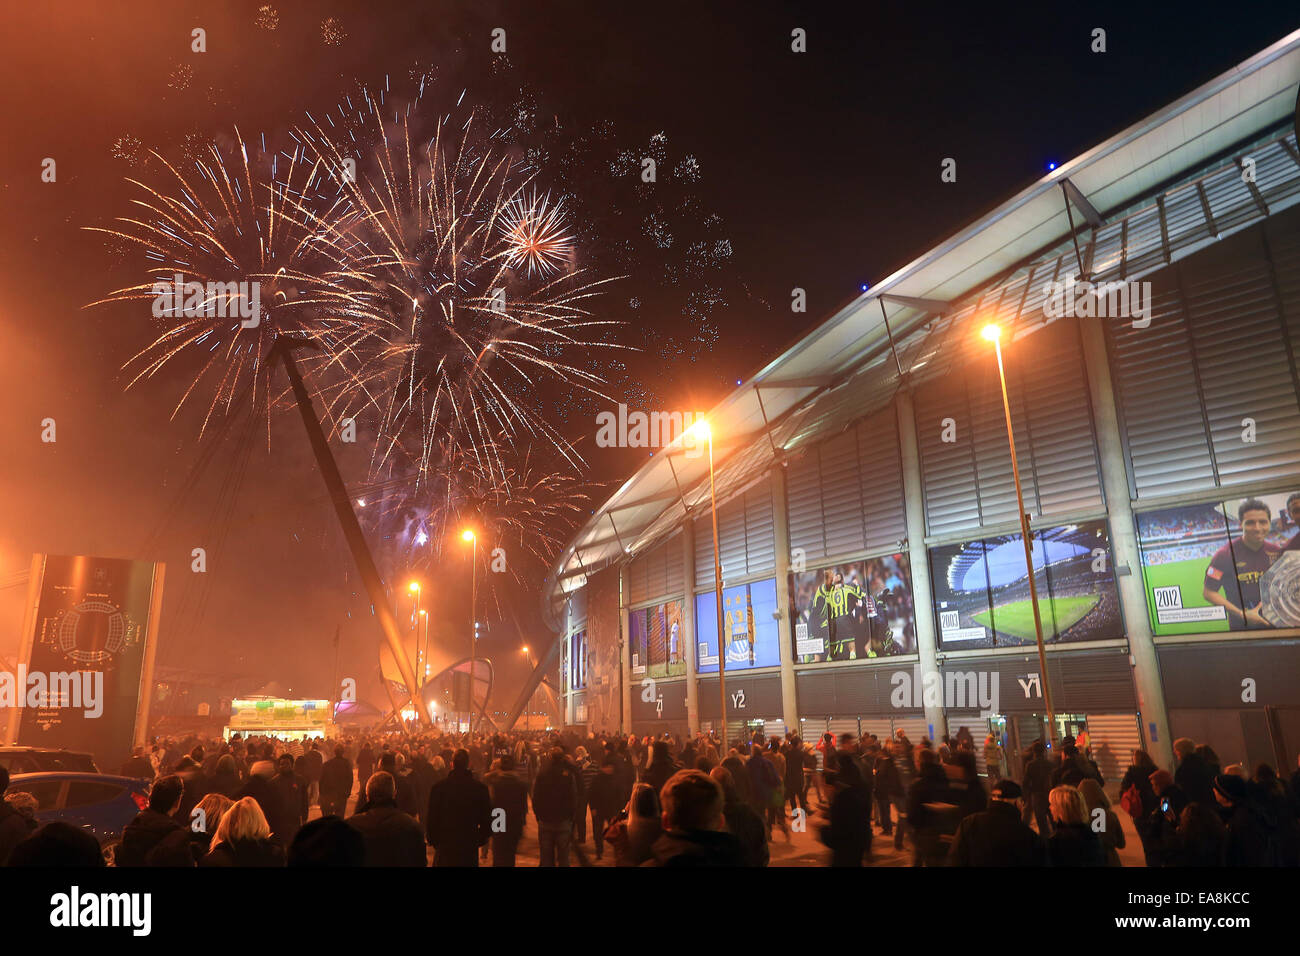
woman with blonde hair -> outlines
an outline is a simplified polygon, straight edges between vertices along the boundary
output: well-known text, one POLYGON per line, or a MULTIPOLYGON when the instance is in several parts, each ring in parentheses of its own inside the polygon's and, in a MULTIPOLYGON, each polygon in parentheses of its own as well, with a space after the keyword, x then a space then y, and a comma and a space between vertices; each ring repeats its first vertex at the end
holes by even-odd
POLYGON ((200 862, 200 866, 237 867, 280 867, 285 865, 283 848, 271 839, 270 827, 258 803, 251 797, 244 797, 234 803, 222 816, 212 840, 213 848, 200 862))
POLYGON ((191 813, 190 826, 190 848, 197 865, 209 853, 214 843, 214 836, 221 821, 234 802, 231 798, 219 792, 213 792, 208 794, 199 802, 191 813))
POLYGON ((1106 856, 1101 840, 1089 824, 1086 807, 1082 794, 1074 786, 1062 785, 1052 789, 1049 794, 1049 809, 1054 831, 1047 842, 1049 864, 1055 867, 1106 866, 1106 856))

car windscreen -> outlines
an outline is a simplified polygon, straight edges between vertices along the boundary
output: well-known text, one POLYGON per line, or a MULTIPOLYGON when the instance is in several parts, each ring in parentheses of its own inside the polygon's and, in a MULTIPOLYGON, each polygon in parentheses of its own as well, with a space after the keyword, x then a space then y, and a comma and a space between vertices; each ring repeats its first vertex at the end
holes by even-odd
POLYGON ((91 756, 87 754, 64 752, 37 752, 34 756, 41 770, 48 771, 60 771, 97 773, 98 770, 91 756))

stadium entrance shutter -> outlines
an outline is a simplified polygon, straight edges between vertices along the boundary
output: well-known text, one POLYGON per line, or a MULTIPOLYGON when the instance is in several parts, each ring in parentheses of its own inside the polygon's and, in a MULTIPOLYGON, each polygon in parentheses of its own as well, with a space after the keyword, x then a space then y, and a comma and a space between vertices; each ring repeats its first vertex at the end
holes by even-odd
POLYGON ((764 734, 768 740, 775 739, 783 742, 786 730, 782 719, 760 720, 764 734))
POLYGON ((1131 714, 1087 714, 1086 724, 1091 754, 1109 787, 1118 785, 1129 765, 1132 751, 1144 747, 1137 715, 1131 714))
POLYGON ((839 744, 840 738, 843 733, 852 733, 855 737, 859 736, 859 722, 857 718, 832 718, 828 720, 826 732, 833 733, 837 745, 839 744))
POLYGON ((892 726, 891 719, 887 717, 859 717, 859 726, 861 734, 864 738, 874 733, 882 744, 887 744, 892 737, 892 726))
POLYGON ((916 717, 901 717, 891 718, 892 732, 896 733, 898 729, 903 729, 910 742, 915 746, 919 744, 922 739, 930 737, 928 724, 924 716, 916 717))
POLYGON ((964 727, 968 730, 974 742, 977 769, 980 774, 987 774, 987 767, 984 752, 984 740, 990 731, 989 718, 982 717, 977 713, 954 713, 948 715, 948 733, 951 738, 955 738, 959 730, 964 727))

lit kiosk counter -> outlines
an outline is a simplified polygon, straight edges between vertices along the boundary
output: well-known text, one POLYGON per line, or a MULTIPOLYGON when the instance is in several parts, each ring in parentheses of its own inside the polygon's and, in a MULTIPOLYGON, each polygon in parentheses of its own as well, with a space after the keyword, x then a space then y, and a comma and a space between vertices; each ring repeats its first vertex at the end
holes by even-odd
POLYGON ((268 736, 292 740, 321 739, 336 734, 332 717, 333 707, 329 700, 291 700, 275 698, 247 698, 232 700, 230 721, 224 732, 225 740, 236 734, 243 736, 268 736))

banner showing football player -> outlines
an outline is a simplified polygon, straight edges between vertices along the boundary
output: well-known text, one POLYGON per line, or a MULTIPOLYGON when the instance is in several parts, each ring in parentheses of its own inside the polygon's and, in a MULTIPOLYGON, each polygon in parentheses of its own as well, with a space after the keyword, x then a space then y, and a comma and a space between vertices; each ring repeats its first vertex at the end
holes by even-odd
POLYGON ((863 659, 907 653, 915 647, 915 623, 907 555, 895 554, 807 572, 798 572, 790 574, 791 614, 796 657, 801 663, 863 659))

